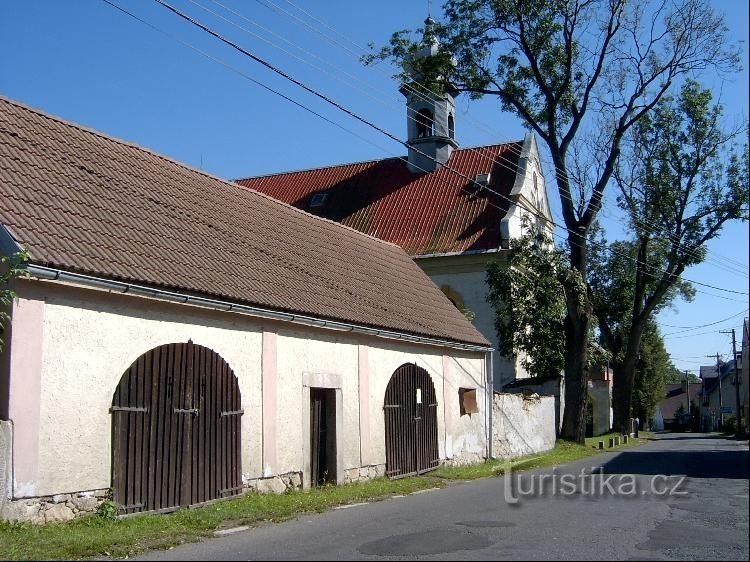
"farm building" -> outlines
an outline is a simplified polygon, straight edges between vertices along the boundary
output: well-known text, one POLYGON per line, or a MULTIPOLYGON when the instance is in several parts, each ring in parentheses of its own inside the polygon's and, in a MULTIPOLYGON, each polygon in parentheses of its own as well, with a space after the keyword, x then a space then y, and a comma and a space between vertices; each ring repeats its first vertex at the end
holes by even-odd
POLYGON ((92 510, 110 489, 123 513, 166 510, 235 495, 250 487, 265 491, 425 472, 440 464, 476 461, 489 456, 491 369, 490 344, 400 247, 294 208, 253 190, 200 172, 147 150, 0 98, 0 252, 7 256, 25 247, 29 256, 25 277, 16 280, 0 365, 0 512, 5 518, 52 522, 92 510))

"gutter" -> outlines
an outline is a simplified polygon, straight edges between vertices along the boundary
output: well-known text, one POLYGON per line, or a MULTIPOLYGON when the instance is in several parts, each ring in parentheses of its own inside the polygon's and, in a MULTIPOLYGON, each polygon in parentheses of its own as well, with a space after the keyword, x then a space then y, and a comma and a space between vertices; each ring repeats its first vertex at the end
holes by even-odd
POLYGON ((492 350, 492 347, 475 344, 464 343, 388 330, 377 329, 340 321, 325 320, 309 316, 276 311, 255 306, 239 304, 221 300, 194 296, 130 283, 105 279, 32 264, 25 266, 28 274, 38 279, 74 284, 97 289, 151 298, 163 301, 197 306, 225 312, 234 312, 268 319, 284 321, 302 325, 326 329, 364 334, 388 339, 433 345, 462 350, 487 352, 492 350))

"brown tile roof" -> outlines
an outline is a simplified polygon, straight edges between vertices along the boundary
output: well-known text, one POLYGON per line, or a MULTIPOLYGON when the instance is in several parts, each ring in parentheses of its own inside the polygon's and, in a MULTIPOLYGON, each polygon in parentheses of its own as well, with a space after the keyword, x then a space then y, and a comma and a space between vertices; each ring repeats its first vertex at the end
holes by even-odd
POLYGON ((403 158, 393 158, 236 180, 242 185, 258 190, 284 202, 325 217, 400 246, 411 256, 493 250, 500 248, 500 224, 508 209, 508 197, 514 185, 522 141, 467 149, 454 150, 446 166, 430 173, 410 173, 403 158), (478 192, 478 186, 468 179, 484 173, 490 173, 490 189, 478 192), (312 196, 327 191, 326 203, 317 209, 309 207, 312 196))
POLYGON ((0 97, 0 222, 20 244, 28 246, 33 263, 106 278, 204 295, 284 311, 290 311, 327 319, 474 344, 489 344, 401 249, 354 230, 298 210, 252 190, 199 172, 152 152, 59 119, 0 97))

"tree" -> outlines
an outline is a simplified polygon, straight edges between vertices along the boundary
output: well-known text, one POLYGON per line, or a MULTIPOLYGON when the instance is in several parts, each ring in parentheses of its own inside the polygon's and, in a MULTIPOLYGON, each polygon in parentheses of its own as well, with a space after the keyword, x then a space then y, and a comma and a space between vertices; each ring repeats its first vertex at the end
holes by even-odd
POLYGON ((558 377, 564 368, 564 342, 563 331, 565 315, 565 302, 562 293, 562 279, 567 268, 562 257, 543 233, 526 229, 527 234, 511 241, 507 262, 494 261, 489 264, 486 278, 489 289, 487 299, 495 311, 495 326, 498 336, 499 352, 506 357, 521 356, 523 366, 531 376, 546 379, 558 377))
POLYGON ((605 345, 614 352, 614 375, 613 398, 615 427, 622 427, 632 413, 632 396, 641 341, 652 316, 679 295, 690 299, 694 289, 680 278, 686 268, 705 261, 707 242, 718 236, 726 222, 747 219, 750 177, 747 145, 740 149, 732 144, 733 139, 748 128, 744 126, 727 131, 721 125, 721 106, 713 103, 711 93, 692 80, 686 80, 678 97, 666 96, 627 134, 614 174, 619 191, 618 201, 629 217, 633 241, 614 244, 608 267, 618 279, 602 280, 603 274, 593 271, 590 280, 594 305, 605 345), (617 299, 617 311, 613 314, 612 297, 617 299))
POLYGON ((2 351, 4 344, 4 337, 5 327, 10 318, 9 309, 15 294, 11 286, 13 280, 23 275, 24 269, 23 267, 28 259, 28 255, 26 251, 20 251, 9 257, 4 256, 0 256, 0 351, 2 351))
POLYGON ((692 384, 699 384, 703 381, 696 375, 694 373, 681 371, 675 366, 672 363, 665 376, 664 384, 681 384, 687 380, 692 384))
POLYGON ((449 83, 473 97, 497 96, 503 109, 511 112, 540 137, 550 154, 567 234, 567 257, 572 272, 563 284, 566 303, 565 338, 566 405, 561 433, 564 438, 583 443, 585 434, 588 335, 592 327, 593 310, 585 284, 588 266, 588 234, 602 204, 605 187, 609 184, 626 132, 648 112, 681 76, 707 69, 725 70, 737 68, 738 52, 727 48, 725 24, 703 0, 665 0, 649 3, 620 0, 448 0, 444 6, 444 19, 431 31, 440 42, 436 57, 415 57, 422 45, 411 40, 407 32, 396 32, 388 45, 367 59, 366 63, 391 57, 405 69, 400 78, 408 83, 416 66, 427 88, 439 90, 449 83))
POLYGON ((653 417, 656 405, 665 397, 665 387, 667 375, 674 367, 667 352, 656 322, 650 321, 647 326, 644 335, 643 342, 637 366, 633 392, 633 416, 645 421, 653 417))

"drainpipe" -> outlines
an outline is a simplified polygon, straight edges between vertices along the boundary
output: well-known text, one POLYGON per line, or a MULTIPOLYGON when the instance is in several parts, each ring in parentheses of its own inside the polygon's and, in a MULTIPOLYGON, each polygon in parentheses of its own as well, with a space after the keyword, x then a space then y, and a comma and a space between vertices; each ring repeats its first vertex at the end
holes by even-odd
POLYGON ((493 358, 494 352, 491 350, 486 353, 486 363, 488 366, 486 379, 488 388, 485 395, 486 410, 488 414, 487 429, 487 456, 488 460, 494 458, 493 443, 493 417, 494 395, 494 381, 493 358))

